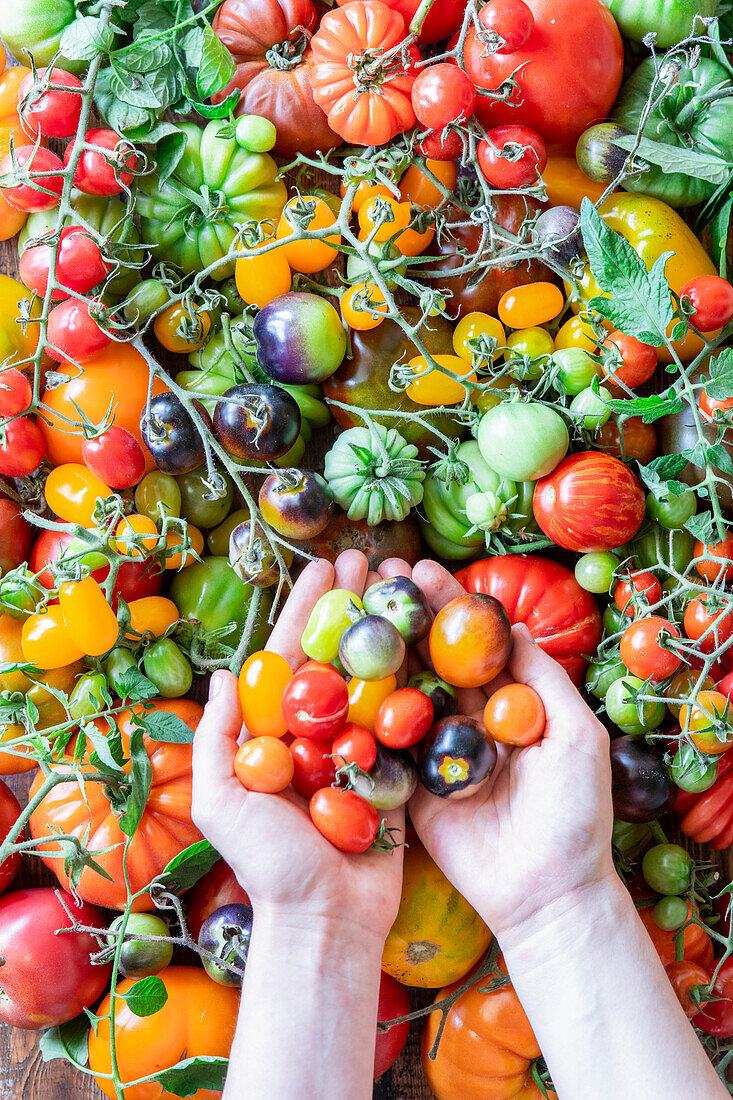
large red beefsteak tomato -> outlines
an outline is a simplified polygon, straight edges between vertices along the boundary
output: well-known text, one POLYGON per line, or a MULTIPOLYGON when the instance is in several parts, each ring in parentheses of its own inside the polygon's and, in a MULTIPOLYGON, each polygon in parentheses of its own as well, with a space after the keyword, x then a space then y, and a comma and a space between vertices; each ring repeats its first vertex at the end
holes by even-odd
POLYGON ((645 515, 645 496, 641 484, 630 468, 617 458, 602 452, 588 451, 574 454, 563 459, 551 473, 536 482, 533 499, 534 516, 543 533, 560 547, 580 553, 610 550, 625 543, 637 533, 645 515))
POLYGON ((466 39, 464 58, 466 71, 478 88, 496 90, 513 75, 519 88, 504 102, 478 96, 475 109, 476 118, 488 129, 498 125, 520 123, 539 131, 551 152, 571 151, 581 133, 593 123, 605 119, 614 103, 622 79, 623 49, 621 37, 614 19, 601 0, 525 0, 534 17, 534 27, 526 43, 515 52, 491 52, 472 25, 466 39))
POLYGON ((241 89, 236 115, 255 114, 269 119, 278 130, 274 152, 290 160, 299 152, 308 155, 337 146, 341 140, 329 126, 324 113, 314 100, 311 83, 312 56, 308 41, 318 22, 313 0, 226 0, 217 11, 213 24, 214 31, 233 56, 237 66, 234 77, 224 90, 213 98, 217 103, 235 88, 241 89))
POLYGON ((587 658, 594 654, 601 637, 601 617, 594 598, 578 584, 572 572, 561 564, 540 556, 516 554, 483 559, 457 571, 456 578, 467 591, 491 594, 504 605, 511 623, 524 623, 541 648, 561 664, 576 684, 580 684, 587 664, 587 658))
MULTIPOLYGON (((436 0, 426 18, 417 41, 425 44, 439 41, 447 37, 460 27, 466 6, 465 0, 436 0)), ((407 33, 410 24, 420 5, 421 0, 381 0, 390 8, 400 13, 403 17, 407 33)), ((339 6, 355 2, 355 0, 336 0, 339 6)))

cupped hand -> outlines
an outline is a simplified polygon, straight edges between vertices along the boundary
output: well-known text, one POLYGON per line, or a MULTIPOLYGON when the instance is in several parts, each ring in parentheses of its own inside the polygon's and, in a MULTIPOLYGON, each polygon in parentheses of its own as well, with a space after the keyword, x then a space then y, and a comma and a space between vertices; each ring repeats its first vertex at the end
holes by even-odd
MULTIPOLYGON (((348 855, 335 848, 316 830, 309 817, 306 800, 290 790, 279 796, 247 791, 235 776, 233 764, 237 746, 249 737, 243 726, 236 679, 230 672, 218 671, 212 676, 209 700, 194 739, 192 812, 195 823, 226 860, 249 895, 255 909, 265 905, 300 919, 337 917, 361 925, 370 932, 385 936, 399 907, 402 876, 402 846, 388 852, 372 849, 360 855, 348 855)), ((282 655, 294 671, 307 661, 299 640, 317 599, 332 589, 347 589, 361 596, 366 586, 380 577, 368 573, 367 558, 356 550, 342 552, 334 566, 324 560, 312 561, 300 574, 274 628, 266 648, 282 655)), ((404 837, 404 809, 384 815, 398 842, 404 837)))

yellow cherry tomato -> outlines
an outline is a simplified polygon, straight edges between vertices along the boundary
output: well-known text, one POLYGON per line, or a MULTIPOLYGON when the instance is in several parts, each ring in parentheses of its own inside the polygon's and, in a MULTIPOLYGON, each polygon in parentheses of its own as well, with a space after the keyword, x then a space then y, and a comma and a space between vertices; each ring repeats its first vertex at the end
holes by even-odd
POLYGON ((262 308, 275 298, 289 292, 292 282, 292 274, 284 248, 280 247, 257 255, 257 249, 249 250, 245 249, 242 257, 235 262, 235 282, 240 295, 246 303, 262 308))
POLYGON ((366 331, 376 328, 383 320, 388 308, 382 293, 374 284, 362 281, 344 291, 341 299, 340 306, 343 319, 348 326, 357 331, 366 331))
POLYGON ((179 551, 166 557, 164 564, 165 569, 170 570, 174 569, 178 570, 187 565, 193 564, 196 559, 194 555, 201 555, 204 544, 203 533, 192 524, 187 524, 187 536, 191 547, 184 553, 182 549, 184 542, 182 532, 175 529, 169 529, 166 533, 166 549, 179 551))
POLYGON ((42 670, 54 669, 71 664, 81 659, 86 654, 74 642, 65 625, 62 608, 58 603, 45 608, 43 612, 30 616, 23 625, 21 639, 24 660, 42 670))
POLYGON ((68 463, 57 466, 51 470, 46 480, 44 492, 48 506, 59 518, 67 522, 77 523, 85 527, 92 527, 94 523, 93 515, 98 499, 104 499, 112 493, 111 489, 84 466, 78 463, 68 463))
POLYGON ((153 325, 155 335, 160 344, 167 350, 175 353, 186 354, 196 351, 204 345, 211 326, 211 320, 207 311, 199 307, 192 308, 180 301, 167 306, 156 318, 153 325))
POLYGON ((691 740, 702 752, 713 755, 718 755, 728 751, 733 745, 733 727, 731 723, 730 708, 731 704, 726 695, 716 690, 701 690, 692 705, 684 704, 680 710, 679 720, 682 728, 688 725, 691 740))
POLYGON ((143 558, 156 547, 159 535, 155 522, 148 516, 140 514, 132 514, 121 519, 116 527, 113 545, 119 554, 137 558, 143 558))
POLYGON ((541 377, 544 367, 543 357, 547 359, 554 351, 554 341, 552 335, 545 329, 538 327, 533 327, 511 333, 506 342, 507 350, 505 356, 506 360, 519 356, 526 357, 519 361, 515 367, 510 368, 510 372, 513 376, 523 380, 527 378, 534 379, 541 377))
POLYGON ((347 721, 362 725, 373 731, 377 714, 382 703, 396 688, 396 675, 391 675, 383 679, 372 681, 364 681, 353 677, 348 684, 349 706, 347 721))
POLYGON ((524 329, 541 325, 552 320, 561 313, 565 303, 563 293, 555 284, 547 282, 536 282, 511 289, 503 294, 498 305, 499 318, 506 326, 515 329, 524 329))
POLYGON ((160 596, 150 596, 131 601, 128 606, 130 614, 130 630, 126 636, 129 640, 134 640, 137 635, 141 636, 147 633, 157 638, 165 634, 167 630, 179 620, 178 608, 170 599, 160 596))
POLYGON ((554 346, 555 350, 564 350, 572 348, 578 348, 591 353, 595 353, 598 343, 592 328, 580 315, 571 318, 563 324, 555 335, 554 346))
POLYGON ((584 173, 573 156, 550 156, 541 174, 551 205, 556 206, 568 205, 579 210, 584 197, 590 198, 593 203, 597 203, 606 190, 605 184, 594 181, 584 173))
POLYGON ((370 236, 372 240, 381 243, 385 242, 408 227, 411 219, 411 207, 409 202, 400 202, 391 196, 387 197, 379 195, 367 200, 361 207, 358 214, 358 219, 360 230, 360 239, 365 239, 370 236))
MULTIPOLYGON (((278 222, 277 237, 282 239, 290 236, 295 228, 311 231, 327 228, 335 223, 336 218, 332 210, 324 200, 313 196, 295 196, 286 205, 278 222)), ((302 239, 283 246, 283 253, 291 269, 303 273, 314 273, 324 270, 338 257, 338 250, 334 247, 340 243, 340 236, 336 234, 322 239, 302 239)))
POLYGON ((280 654, 267 651, 260 651, 251 655, 243 665, 238 681, 240 702, 245 727, 253 737, 266 736, 281 738, 287 733, 287 725, 283 719, 281 707, 283 694, 293 674, 289 664, 280 654))
MULTIPOLYGON (((459 381, 436 369, 431 369, 416 379, 407 387, 406 394, 415 403, 426 406, 449 405, 462 402, 466 395, 466 387, 459 381)), ((466 383, 476 382, 476 371, 467 374, 467 364, 465 359, 457 355, 436 354, 432 357, 441 366, 452 373, 466 377, 466 383)), ((408 365, 416 370, 426 371, 428 364, 424 356, 417 356, 410 360, 408 365)))
POLYGON ((426 171, 414 163, 405 173, 400 182, 400 196, 403 201, 409 200, 416 205, 432 209, 447 201, 443 193, 430 176, 434 176, 450 193, 454 190, 457 179, 457 164, 453 161, 441 161, 426 158, 425 165, 426 171))
MULTIPOLYGON (((378 195, 389 198, 394 196, 394 192, 390 188, 383 184, 373 184, 363 180, 358 186, 355 193, 351 208, 354 213, 358 214, 361 207, 364 203, 378 195)), ((340 190, 342 198, 346 195, 348 184, 342 179, 340 190)))
MULTIPOLYGON (((478 340, 481 336, 496 340, 497 351, 494 357, 499 358, 501 353, 497 350, 504 347, 506 340, 505 329, 498 319, 486 313, 475 311, 465 315, 458 323, 453 332, 452 342, 455 353, 470 363, 476 350, 469 342, 478 340)), ((479 365, 486 366, 485 360, 479 365)))
POLYGON ((412 257, 422 254, 432 242, 435 235, 435 229, 430 225, 424 232, 420 232, 409 225, 399 236, 395 242, 395 246, 403 256, 412 257))
POLYGON ((89 656, 100 656, 110 650, 117 642, 119 630, 116 615, 110 606, 104 593, 95 579, 90 576, 78 582, 66 582, 61 585, 59 593, 59 602, 65 627, 75 646, 83 653, 89 656))

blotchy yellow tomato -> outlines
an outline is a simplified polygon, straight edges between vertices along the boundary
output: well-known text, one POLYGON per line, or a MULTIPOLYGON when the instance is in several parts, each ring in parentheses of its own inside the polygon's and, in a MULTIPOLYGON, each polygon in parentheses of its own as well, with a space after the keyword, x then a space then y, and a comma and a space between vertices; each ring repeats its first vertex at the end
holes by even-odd
POLYGON ((349 706, 347 721, 362 725, 373 731, 377 713, 382 703, 396 688, 396 676, 391 675, 381 680, 371 681, 365 681, 353 678, 348 683, 349 706))
POLYGON ((728 712, 730 705, 728 698, 721 692, 713 690, 705 690, 699 692, 692 706, 686 704, 681 707, 679 718, 682 729, 689 723, 690 738, 701 752, 713 755, 725 753, 733 747, 733 729, 728 712))
POLYGON ((238 684, 244 725, 253 737, 263 736, 282 737, 287 733, 287 725, 282 715, 281 705, 284 691, 292 676, 290 665, 279 653, 260 651, 251 655, 244 664, 240 673, 238 684))
MULTIPOLYGON (((417 404, 428 406, 450 405, 462 402, 466 395, 466 387, 459 381, 436 369, 427 370, 428 364, 424 356, 417 356, 409 361, 408 365, 418 371, 428 371, 410 383, 406 391, 407 396, 417 404)), ((468 365, 465 359, 457 355, 445 355, 437 354, 432 356, 438 364, 454 374, 465 377, 468 384, 476 381, 476 371, 468 371, 468 365)))
MULTIPOLYGON (((496 340, 496 346, 495 359, 501 355, 499 350, 505 345, 506 339, 505 329, 498 319, 482 312, 475 311, 465 315, 459 321, 454 330, 452 340, 455 353, 471 363, 476 350, 470 346, 470 341, 475 341, 482 337, 496 340)), ((486 364, 484 359, 481 365, 486 364)))

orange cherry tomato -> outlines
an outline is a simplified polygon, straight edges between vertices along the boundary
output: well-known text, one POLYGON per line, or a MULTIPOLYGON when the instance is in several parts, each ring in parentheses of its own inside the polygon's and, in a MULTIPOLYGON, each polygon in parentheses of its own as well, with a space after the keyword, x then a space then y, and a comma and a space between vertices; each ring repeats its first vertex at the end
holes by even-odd
POLYGON ((283 791, 291 782, 294 772, 293 758, 287 745, 277 737, 267 736, 258 736, 244 743, 237 751, 234 761, 234 770, 237 777, 247 790, 273 794, 283 791))
POLYGON ((202 532, 192 524, 187 524, 186 533, 191 547, 183 553, 184 540, 182 532, 175 529, 169 529, 166 533, 166 547, 168 551, 176 549, 178 552, 166 557, 163 565, 166 570, 177 570, 194 563, 196 559, 194 555, 201 555, 203 551, 204 541, 202 532))
POLYGON ((433 176, 450 192, 454 190, 457 179, 457 166, 453 160, 441 161, 426 158, 425 165, 427 172, 415 164, 406 171, 400 182, 400 195, 403 202, 408 200, 415 205, 432 209, 447 201, 440 189, 427 173, 428 172, 433 176))
MULTIPOLYGON (((425 356, 417 356, 409 361, 408 366, 418 371, 426 371, 409 384, 405 393, 414 403, 426 406, 451 405, 463 402, 466 396, 466 385, 435 368, 428 370, 428 364, 425 356)), ((467 371, 468 364, 464 358, 458 355, 434 354, 433 358, 441 366, 453 374, 466 377, 466 383, 476 383, 476 371, 467 371)))
POLYGON ((60 465, 50 471, 46 480, 44 492, 47 504, 60 519, 87 527, 94 526, 94 512, 98 498, 104 500, 113 491, 83 465, 73 462, 60 465))
MULTIPOLYGON (((363 179, 357 187, 352 204, 351 208, 354 213, 358 214, 361 207, 364 203, 378 195, 385 197, 394 197, 394 193, 390 188, 383 184, 372 184, 363 179)), ((348 187, 346 181, 342 179, 340 190, 342 198, 346 195, 348 187)))
POLYGON ((85 654, 74 642, 66 627, 61 606, 57 604, 47 606, 42 613, 31 615, 23 624, 21 641, 24 660, 40 669, 54 669, 71 664, 81 659, 85 654))
POLYGON ((727 535, 723 541, 713 544, 703 544, 700 540, 696 541, 694 549, 694 557, 703 559, 696 563, 695 567, 698 573, 708 581, 713 582, 719 579, 728 580, 733 576, 733 536, 727 535))
POLYGON ((478 687, 490 682, 505 666, 511 652, 511 632, 509 618, 503 605, 492 596, 482 593, 467 593, 452 600, 439 611, 432 624, 429 639, 429 650, 434 669, 438 676, 457 687, 478 687))
POLYGON ((702 417, 709 422, 714 423, 720 420, 724 420, 726 414, 730 413, 733 408, 733 398, 711 398, 704 388, 698 395, 698 403, 702 417))
POLYGON ((531 686, 520 683, 511 683, 496 690, 488 700, 484 709, 483 719, 487 730, 494 740, 501 743, 516 746, 527 746, 539 740, 544 732, 546 721, 545 709, 541 697, 531 686))
POLYGON ((5 241, 10 239, 20 232, 26 221, 29 214, 25 211, 19 210, 12 206, 7 200, 4 194, 0 191, 0 241, 5 241))
POLYGON ((649 606, 657 603, 662 597, 662 591, 660 582, 650 571, 642 571, 629 575, 629 579, 618 581, 613 590, 614 600, 619 610, 634 619, 638 613, 637 609, 648 610, 649 606))
POLYGON ((287 725, 283 717, 281 708, 283 693, 293 674, 287 661, 280 654, 268 651, 260 651, 253 654, 245 661, 239 676, 239 695, 244 725, 253 737, 283 737, 287 731, 287 725))
POLYGON ((371 198, 361 205, 358 215, 358 219, 360 230, 360 239, 365 239, 370 236, 378 243, 383 243, 408 227, 411 219, 410 202, 400 202, 391 196, 387 197, 379 195, 371 198))
POLYGON ((573 156, 549 156, 541 175, 547 191, 549 201, 552 206, 571 206, 579 210, 584 197, 588 197, 595 205, 605 192, 606 185, 593 180, 584 173, 573 156))
POLYGON ((374 285, 365 281, 361 281, 347 289, 341 297, 340 307, 342 316, 346 324, 356 331, 368 331, 377 327, 383 320, 388 308, 382 292, 374 285))
POLYGON ((503 294, 498 304, 498 315, 503 324, 512 329, 523 329, 542 325, 552 320, 562 312, 565 302, 562 291, 555 284, 547 282, 535 282, 510 289, 503 294))
POLYGON ((397 684, 396 675, 391 675, 381 680, 365 681, 353 677, 348 684, 349 708, 347 718, 348 722, 363 726, 373 732, 377 715, 383 701, 395 691, 397 684))
POLYGON ((155 317, 153 328, 156 338, 166 350, 180 354, 188 354, 201 348, 206 341, 211 325, 211 318, 207 311, 199 307, 192 308, 179 301, 171 304, 155 317))
POLYGON ((158 596, 150 596, 131 601, 128 606, 130 614, 130 630, 126 636, 130 640, 147 633, 157 638, 165 634, 168 629, 180 619, 178 609, 174 603, 166 597, 158 596))
MULTIPOLYGON (((278 224, 277 237, 282 239, 290 236, 295 228, 311 231, 327 228, 335 223, 336 218, 332 210, 324 200, 311 196, 304 196, 291 198, 284 208, 278 224)), ((340 236, 336 234, 322 239, 303 239, 284 245, 282 250, 289 265, 293 270, 303 273, 315 273, 323 270, 332 264, 339 254, 335 246, 340 243, 340 236)))
POLYGON ((730 702, 727 696, 718 691, 700 691, 692 705, 686 704, 681 707, 679 719, 681 728, 689 728, 691 739, 700 751, 712 755, 717 755, 727 752, 733 745, 733 730, 729 714, 730 702))
MULTIPOLYGON (((237 260, 235 266, 235 280, 238 291, 244 301, 260 309, 277 297, 288 292, 292 284, 292 273, 284 248, 276 248, 260 254, 254 249, 250 250, 244 249, 242 257, 237 260)), ((272 232, 263 239, 263 245, 272 239, 272 232)))
POLYGON ((650 615, 636 620, 625 630, 620 643, 620 656, 623 663, 630 672, 644 680, 661 681, 674 674, 683 660, 677 652, 663 647, 660 643, 660 634, 665 634, 670 638, 680 638, 680 631, 670 622, 659 615, 650 615))
POLYGON ((159 537, 158 529, 155 523, 150 517, 140 514, 132 514, 122 518, 115 529, 114 547, 120 555, 136 558, 144 558, 156 547, 159 537))
POLYGON ((38 761, 31 756, 32 747, 23 745, 13 745, 12 751, 2 751, 1 747, 4 743, 11 742, 26 736, 26 732, 21 725, 1 725, 0 730, 0 775, 10 775, 25 774, 38 766, 38 761))
POLYGON ((435 229, 430 225, 422 233, 408 225, 395 241, 395 246, 403 256, 411 257, 419 255, 423 253, 433 241, 435 234, 435 229))
POLYGON ((91 575, 78 582, 66 582, 60 586, 59 601, 65 627, 71 639, 81 652, 89 656, 100 656, 112 649, 118 639, 119 629, 116 615, 110 606, 104 593, 95 579, 91 575))

